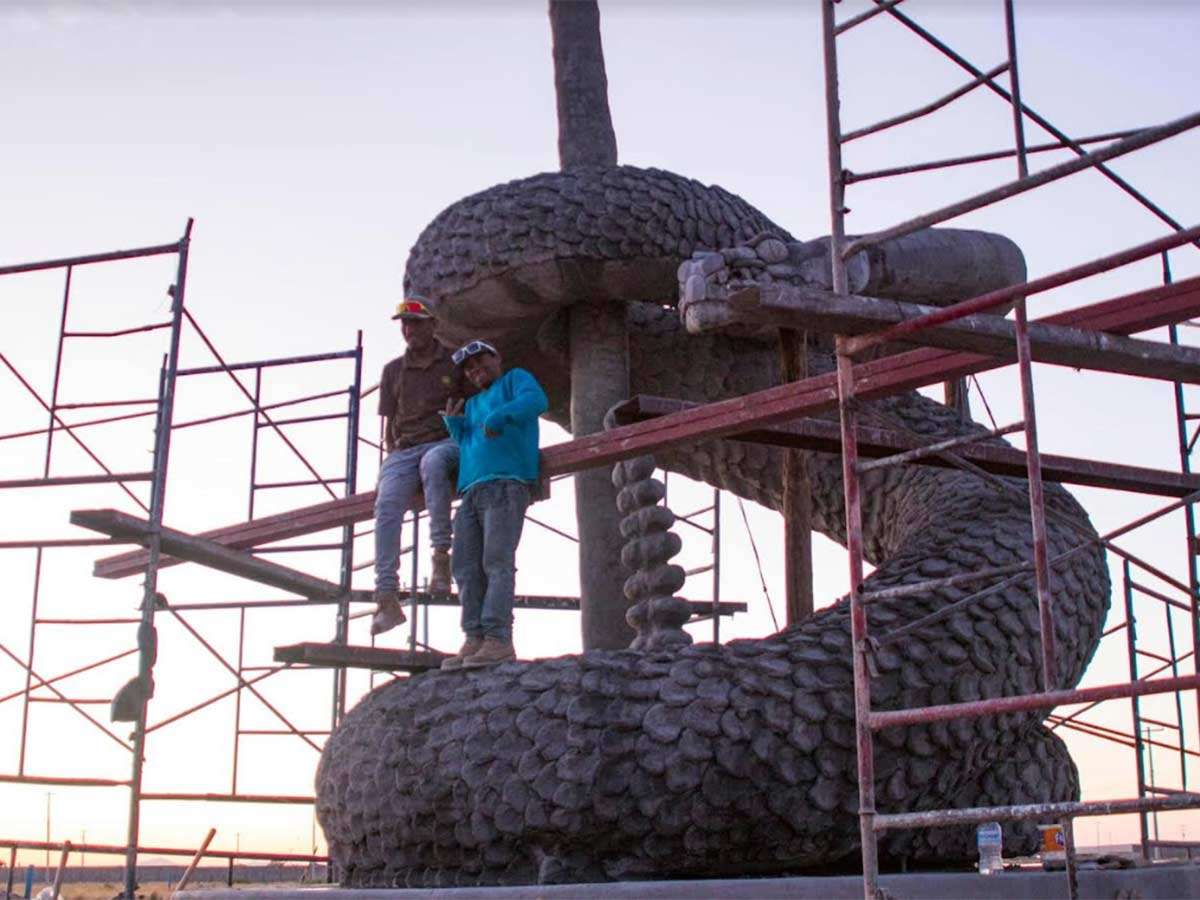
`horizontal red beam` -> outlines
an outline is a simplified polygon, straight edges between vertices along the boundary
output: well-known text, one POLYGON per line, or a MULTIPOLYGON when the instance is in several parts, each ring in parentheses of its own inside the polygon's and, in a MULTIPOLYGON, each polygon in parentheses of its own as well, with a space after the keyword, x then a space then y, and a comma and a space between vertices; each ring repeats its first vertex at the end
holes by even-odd
MULTIPOLYGON (((553 475, 601 466, 677 444, 724 437, 759 426, 769 425, 831 409, 837 404, 836 374, 829 373, 636 424, 620 427, 547 448, 543 452, 544 467, 553 475)), ((1200 315, 1200 285, 1195 278, 1185 283, 1155 288, 1036 320, 1045 323, 1066 325, 1121 334, 1132 334, 1200 315)), ((1008 362, 976 353, 925 348, 853 366, 857 399, 869 400, 973 374, 1004 365, 1008 362)))
POLYGON ((200 793, 180 793, 144 792, 140 794, 141 800, 154 801, 236 802, 267 804, 293 804, 300 805, 311 804, 315 801, 312 796, 298 795, 271 795, 200 793))
POLYGON ((123 473, 63 476, 0 481, 0 489, 15 488, 71 486, 89 484, 99 484, 117 482, 143 482, 152 480, 153 472, 123 473))
POLYGON ((877 815, 874 821, 875 831, 904 828, 921 828, 973 824, 990 821, 1005 821, 1027 819, 1036 819, 1047 821, 1147 811, 1167 811, 1200 808, 1200 794, 1183 794, 1170 797, 1144 797, 1113 800, 1052 802, 1021 805, 948 809, 877 815))
POLYGON ((72 257, 5 266, 0 266, 0 276, 28 272, 136 258, 180 252, 184 242, 180 241, 173 243, 133 249, 72 257))
MULTIPOLYGON (((203 857, 233 860, 259 860, 271 862, 306 862, 325 863, 329 859, 324 856, 288 853, 275 853, 256 851, 233 851, 208 849, 203 852, 203 857)), ((124 845, 115 845, 69 842, 73 852, 125 856, 127 849, 124 845)), ((0 839, 0 848, 10 848, 41 851, 63 849, 64 843, 53 842, 0 839)), ((169 856, 194 857, 197 848, 179 848, 148 846, 137 846, 138 854, 169 856)))
MULTIPOLYGON (((364 521, 373 517, 375 493, 371 491, 286 512, 256 519, 199 533, 197 537, 203 538, 233 549, 247 550, 260 545, 364 521)), ((138 550, 98 560, 95 564, 93 575, 104 578, 119 578, 143 572, 148 561, 148 551, 138 550)), ((176 565, 183 561, 165 555, 160 562, 160 567, 176 565)))
POLYGON ((0 783, 26 784, 50 786, 93 787, 121 787, 130 785, 128 780, 121 780, 94 778, 87 778, 64 776, 43 776, 2 774, 0 778, 0 783))
MULTIPOLYGON (((1041 454, 1043 478, 1050 482, 1081 485, 1180 498, 1200 490, 1200 475, 1131 466, 1084 458, 1041 454)), ((732 440, 833 453, 841 453, 841 433, 838 424, 826 420, 804 417, 770 428, 756 428, 731 436, 732 440)), ((915 460, 914 464, 938 467, 952 467, 951 456, 966 460, 993 474, 1024 478, 1028 469, 1025 451, 1005 445, 985 443, 958 445, 941 454, 931 454, 915 460)), ((863 458, 876 459, 925 447, 926 442, 905 432, 861 425, 858 429, 859 456, 863 458)), ((614 411, 618 423, 645 421, 700 405, 672 399, 640 395, 616 407, 614 411)))
POLYGON ((951 305, 868 334, 848 339, 845 352, 852 354, 886 342, 898 340, 939 324, 947 323, 974 313, 983 313, 1021 297, 1026 297, 1092 276, 1166 251, 1200 237, 1200 225, 1189 229, 1162 237, 1126 250, 1025 283, 1007 286, 951 305))
MULTIPOLYGON (((597 467, 681 443, 719 438, 808 415, 837 406, 836 376, 831 373, 587 436, 543 449, 541 470, 549 477, 597 467)), ((1041 322, 1128 335, 1200 316, 1200 279, 1142 291, 1042 318, 1041 322)), ((858 397, 871 399, 999 367, 1008 363, 982 354, 926 348, 854 366, 858 397)), ((197 536, 238 550, 259 545, 371 519, 375 493, 371 491, 201 533, 197 536)), ((116 579, 142 572, 149 555, 140 551, 97 560, 94 575, 116 579)), ((178 563, 167 558, 162 565, 178 563)))
POLYGON ((1054 708, 1058 706, 1189 690, 1200 688, 1200 674, 1175 678, 1114 684, 1080 689, 1064 690, 899 710, 871 712, 869 718, 870 727, 874 730, 892 727, 922 724, 958 718, 969 718, 1054 708))

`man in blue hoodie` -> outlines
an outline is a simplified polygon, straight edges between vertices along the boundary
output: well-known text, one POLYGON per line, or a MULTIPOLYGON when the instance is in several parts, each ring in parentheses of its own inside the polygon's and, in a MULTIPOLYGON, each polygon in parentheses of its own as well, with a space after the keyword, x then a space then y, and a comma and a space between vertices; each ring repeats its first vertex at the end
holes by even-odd
POLYGON ((491 665, 516 658, 512 642, 513 603, 515 584, 515 555, 528 505, 539 477, 539 417, 548 407, 547 397, 534 376, 519 367, 504 372, 499 352, 487 341, 472 340, 453 354, 453 360, 479 392, 465 402, 448 400, 443 421, 460 450, 458 489, 462 499, 454 520, 452 566, 462 608, 462 628, 467 638, 457 654, 444 660, 442 669, 471 668, 491 665))

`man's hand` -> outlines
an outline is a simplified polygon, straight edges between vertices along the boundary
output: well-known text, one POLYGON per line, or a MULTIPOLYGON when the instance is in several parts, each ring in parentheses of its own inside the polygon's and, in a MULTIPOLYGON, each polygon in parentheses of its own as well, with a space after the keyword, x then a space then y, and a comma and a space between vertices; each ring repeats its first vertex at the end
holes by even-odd
POLYGON ((503 416, 498 415, 494 412, 484 421, 484 429, 485 437, 490 439, 498 437, 501 435, 504 424, 503 416))
POLYGON ((447 416, 457 416, 462 414, 466 400, 460 398, 456 400, 452 397, 447 399, 446 405, 442 413, 447 416))

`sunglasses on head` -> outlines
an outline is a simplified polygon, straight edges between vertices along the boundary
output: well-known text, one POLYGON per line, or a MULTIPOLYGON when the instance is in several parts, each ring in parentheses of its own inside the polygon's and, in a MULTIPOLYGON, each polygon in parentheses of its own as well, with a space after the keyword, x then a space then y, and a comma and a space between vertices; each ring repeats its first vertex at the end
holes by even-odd
POLYGON ((468 359, 481 353, 487 352, 498 356, 496 349, 487 342, 480 340, 473 340, 461 347, 452 354, 452 360, 455 365, 461 365, 468 359))

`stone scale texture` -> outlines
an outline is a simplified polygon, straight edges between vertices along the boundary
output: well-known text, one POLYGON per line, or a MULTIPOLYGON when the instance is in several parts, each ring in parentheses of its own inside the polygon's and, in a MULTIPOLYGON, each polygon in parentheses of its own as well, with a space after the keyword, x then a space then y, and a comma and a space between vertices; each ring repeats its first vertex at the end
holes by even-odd
MULTIPOLYGON (((799 625, 763 639, 606 651, 399 680, 375 689, 352 710, 326 744, 317 773, 317 812, 343 884, 351 886, 478 885, 799 871, 853 861, 859 845, 848 607, 843 597, 799 625)), ((551 395, 550 419, 566 422, 569 375, 562 311, 576 301, 601 299, 625 304, 630 337, 631 391, 707 403, 778 383, 777 345, 750 332, 687 332, 677 309, 679 267, 696 253, 726 251, 710 266, 714 284, 745 281, 759 265, 729 267, 729 260, 778 257, 781 251, 805 246, 733 194, 665 171, 615 167, 546 174, 492 188, 454 204, 427 227, 410 254, 405 285, 433 298, 447 342, 478 335, 498 340, 508 362, 534 370, 551 395)), ((873 707, 895 709, 1030 692, 1038 688, 1039 621, 1032 579, 1011 581, 941 619, 924 619, 991 582, 930 590, 870 606, 873 707)), ((1031 560, 1032 542, 1023 481, 1006 478, 1004 489, 963 471, 907 466, 870 471, 862 479, 865 555, 875 568, 865 588, 894 586, 1031 560)), ((1077 773, 1060 739, 1030 713, 889 729, 876 735, 876 791, 880 812, 1076 799, 1077 773)), ((856 290, 942 303, 1024 277, 1019 251, 1000 236, 940 229, 871 256, 856 290)), ((1065 490, 1046 485, 1050 557, 1087 545, 1052 570, 1060 686, 1076 685, 1098 643, 1111 588, 1104 557, 1084 510, 1065 490)), ((776 510, 781 503, 782 452, 762 445, 713 440, 657 452, 655 463, 776 510)), ((907 393, 864 405, 865 419, 934 440, 982 429, 920 394, 907 393)), ((974 854, 971 828, 887 832, 880 846, 883 863, 965 861, 974 854)), ((844 544, 844 508, 839 456, 808 452, 815 529, 844 544)), ((1033 824, 1005 824, 1005 846, 1021 853, 1037 845, 1033 824)), ((809 349, 810 372, 829 371, 833 360, 818 340, 809 349)), ((819 285, 820 263, 803 272, 764 272, 819 285)), ((719 290, 694 288, 692 300, 719 300, 719 290)))

